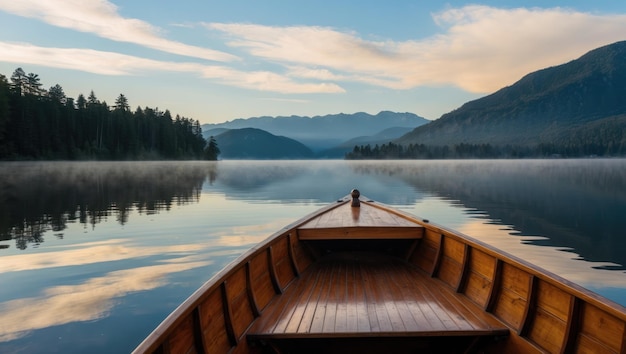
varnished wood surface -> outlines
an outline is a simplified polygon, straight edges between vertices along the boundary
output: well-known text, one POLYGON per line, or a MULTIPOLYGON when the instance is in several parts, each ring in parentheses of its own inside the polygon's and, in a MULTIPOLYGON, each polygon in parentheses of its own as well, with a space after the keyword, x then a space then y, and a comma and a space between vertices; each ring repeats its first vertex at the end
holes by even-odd
POLYGON ((626 308, 533 265, 460 233, 376 203, 362 202, 360 208, 351 208, 347 197, 283 228, 247 252, 207 282, 178 308, 136 349, 136 353, 236 353, 282 352, 333 353, 354 352, 385 353, 396 352, 575 353, 626 353, 626 308))
POLYGON ((446 285, 398 259, 367 253, 351 253, 332 257, 318 262, 287 288, 284 294, 269 306, 248 332, 248 338, 299 337, 383 336, 455 336, 506 335, 510 330, 467 299, 458 296, 446 285))
POLYGON ((300 229, 313 229, 328 228, 353 227, 422 227, 419 223, 402 216, 377 207, 373 205, 362 203, 360 207, 351 207, 349 202, 318 216, 298 227, 300 229))
POLYGON ((298 237, 302 240, 360 239, 420 239, 423 235, 424 227, 414 221, 369 204, 362 203, 360 207, 351 207, 350 203, 341 206, 321 215, 298 227, 298 237))

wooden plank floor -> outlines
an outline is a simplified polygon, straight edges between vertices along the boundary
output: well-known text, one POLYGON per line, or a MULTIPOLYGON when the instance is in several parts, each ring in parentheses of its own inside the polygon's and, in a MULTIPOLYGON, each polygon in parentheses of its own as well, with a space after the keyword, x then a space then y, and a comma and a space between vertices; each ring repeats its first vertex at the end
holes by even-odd
POLYGON ((278 338, 312 338, 394 336, 461 336, 508 335, 508 329, 466 298, 460 297, 445 285, 398 259, 369 253, 362 254, 350 253, 326 259, 314 264, 290 285, 283 295, 270 304, 248 332, 249 339, 278 338))

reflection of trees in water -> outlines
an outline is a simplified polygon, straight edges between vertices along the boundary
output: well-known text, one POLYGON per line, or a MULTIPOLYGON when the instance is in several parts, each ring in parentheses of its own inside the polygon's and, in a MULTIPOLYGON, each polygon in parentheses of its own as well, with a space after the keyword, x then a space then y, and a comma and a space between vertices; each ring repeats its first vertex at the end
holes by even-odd
POLYGON ((208 179, 211 183, 216 179, 217 167, 215 162, 99 162, 95 163, 77 162, 73 163, 48 162, 44 163, 7 163, 0 166, 0 240, 15 239, 18 249, 25 249, 28 244, 38 244, 43 242, 43 234, 48 231, 54 231, 59 238, 67 223, 78 223, 94 226, 104 220, 114 216, 121 225, 127 222, 131 211, 135 210, 140 213, 153 214, 163 210, 169 210, 172 205, 181 205, 198 202, 203 182, 208 179))
POLYGON ((490 218, 506 225, 514 225, 521 235, 535 235, 548 236, 549 240, 527 241, 534 244, 573 248, 586 259, 594 261, 610 261, 626 266, 626 255, 622 251, 626 245, 623 232, 626 227, 626 160, 520 160, 500 161, 465 160, 461 161, 417 161, 378 163, 364 163, 353 167, 358 173, 391 176, 402 180, 420 190, 434 193, 442 197, 460 201, 465 207, 487 212, 490 218))

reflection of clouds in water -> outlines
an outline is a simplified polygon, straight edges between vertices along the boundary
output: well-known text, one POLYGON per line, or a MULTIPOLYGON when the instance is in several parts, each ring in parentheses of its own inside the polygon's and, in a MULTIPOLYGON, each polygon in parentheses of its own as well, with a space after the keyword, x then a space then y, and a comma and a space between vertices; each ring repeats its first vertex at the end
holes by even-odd
POLYGON ((227 227, 208 243, 141 247, 132 245, 132 239, 117 239, 60 247, 50 247, 51 251, 32 254, 24 254, 2 257, 3 272, 12 272, 36 270, 59 267, 83 265, 153 256, 176 257, 159 260, 160 264, 111 272, 99 277, 91 278, 78 285, 60 285, 44 289, 41 296, 12 300, 0 304, 0 342, 14 340, 23 336, 34 330, 75 322, 95 320, 106 317, 115 305, 115 299, 124 297, 128 293, 151 290, 167 284, 166 277, 170 274, 210 265, 212 261, 206 261, 207 257, 220 258, 240 254, 239 250, 229 248, 256 244, 294 220, 285 218, 258 225, 227 227), (209 253, 202 252, 210 249, 209 253))
POLYGON ((123 244, 131 240, 119 239, 113 239, 105 241, 81 244, 75 246, 81 248, 71 249, 65 249, 58 251, 28 254, 21 254, 6 256, 2 257, 2 272, 5 273, 13 271, 34 270, 48 268, 67 266, 74 266, 104 262, 124 260, 134 258, 156 255, 171 254, 182 254, 192 252, 196 252, 210 246, 206 244, 193 244, 162 246, 136 247, 123 244))
POLYGON ((539 239, 543 239, 543 237, 524 236, 520 237, 510 237, 510 230, 501 224, 485 224, 484 220, 476 219, 468 222, 456 228, 460 232, 475 238, 496 248, 524 259, 528 263, 536 265, 570 281, 585 287, 605 288, 610 287, 623 287, 626 280, 626 273, 619 271, 611 271, 599 269, 593 267, 617 266, 615 263, 581 261, 580 256, 569 249, 557 247, 540 246, 522 243, 525 241, 539 239))
POLYGON ((214 244, 220 246, 237 247, 249 245, 254 245, 264 240, 278 230, 280 230, 287 225, 294 221, 293 219, 277 219, 265 224, 238 226, 233 227, 217 235, 218 237, 214 244))
POLYGON ((140 247, 131 245, 132 240, 114 239, 100 242, 94 242, 64 247, 54 251, 32 254, 24 254, 2 257, 2 266, 3 272, 34 270, 57 267, 74 266, 133 259, 150 256, 175 257, 163 260, 159 264, 110 272, 100 277, 91 278, 78 285, 60 285, 44 289, 41 296, 11 300, 0 304, 0 342, 18 339, 33 330, 79 321, 87 321, 106 317, 115 305, 114 299, 122 297, 129 293, 150 290, 167 284, 166 275, 209 265, 212 261, 206 261, 207 256, 219 257, 233 250, 217 250, 208 254, 198 254, 212 246, 208 244, 192 244, 140 247))
POLYGON ((114 299, 121 297, 131 292, 146 291, 165 285, 165 277, 170 274, 208 265, 212 262, 205 261, 191 261, 193 257, 183 257, 178 259, 170 259, 167 264, 142 267, 111 272, 101 277, 92 278, 81 284, 57 286, 46 289, 42 296, 8 301, 0 304, 0 342, 13 340, 26 335, 29 331, 79 321, 88 321, 105 317, 115 304, 114 299))

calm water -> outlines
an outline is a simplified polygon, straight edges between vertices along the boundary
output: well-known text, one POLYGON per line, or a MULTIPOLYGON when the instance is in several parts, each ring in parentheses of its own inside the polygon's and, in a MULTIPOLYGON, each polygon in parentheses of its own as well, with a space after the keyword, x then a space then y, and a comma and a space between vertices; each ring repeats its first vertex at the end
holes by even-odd
POLYGON ((253 162, 247 161, 144 163, 0 163, 0 353, 38 353, 129 352, 184 299, 222 267, 275 230, 357 188, 369 198, 392 205, 473 236, 626 305, 626 160, 590 160, 470 161, 396 161, 374 162, 324 161, 253 162))

